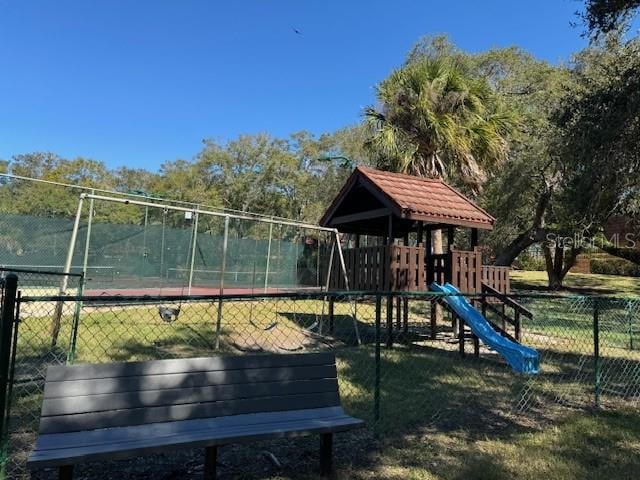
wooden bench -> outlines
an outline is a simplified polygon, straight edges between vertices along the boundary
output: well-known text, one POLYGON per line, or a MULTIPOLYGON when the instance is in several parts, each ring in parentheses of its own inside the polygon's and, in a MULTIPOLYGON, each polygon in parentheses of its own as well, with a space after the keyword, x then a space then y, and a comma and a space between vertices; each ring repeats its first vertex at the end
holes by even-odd
POLYGON ((205 447, 204 479, 215 479, 217 447, 225 444, 312 434, 321 435, 320 462, 321 474, 328 475, 332 467, 332 434, 361 426, 363 421, 346 415, 340 405, 335 357, 332 353, 286 355, 256 355, 168 360, 142 362, 48 367, 38 440, 28 460, 28 468, 58 467, 60 479, 72 479, 74 464, 91 461, 111 460, 170 450, 180 447, 205 447))

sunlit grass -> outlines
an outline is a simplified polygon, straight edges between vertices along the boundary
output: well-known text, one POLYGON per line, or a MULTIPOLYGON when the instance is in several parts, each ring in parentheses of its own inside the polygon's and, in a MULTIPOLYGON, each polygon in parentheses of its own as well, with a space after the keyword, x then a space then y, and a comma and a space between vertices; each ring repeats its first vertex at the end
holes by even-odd
MULTIPOLYGON (((570 289, 575 293, 596 294, 601 295, 621 297, 640 297, 640 278, 597 274, 568 273, 564 282, 564 286, 570 289)), ((530 271, 512 270, 511 276, 512 285, 516 291, 524 291, 533 289, 537 290, 544 289, 548 286, 546 271, 530 271)))

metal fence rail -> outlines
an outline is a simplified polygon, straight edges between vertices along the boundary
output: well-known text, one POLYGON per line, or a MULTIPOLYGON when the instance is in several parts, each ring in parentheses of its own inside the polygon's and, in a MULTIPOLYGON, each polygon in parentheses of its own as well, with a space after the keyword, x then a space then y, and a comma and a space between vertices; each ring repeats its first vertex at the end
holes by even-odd
MULTIPOLYGON (((522 317, 520 327, 521 342, 539 351, 541 372, 533 376, 514 373, 499 355, 480 344, 474 356, 471 331, 462 331, 468 345, 465 356, 460 356, 460 327, 450 312, 443 312, 434 324, 431 320, 435 305, 443 296, 427 293, 311 292, 206 296, 123 296, 119 297, 83 296, 78 288, 79 278, 70 277, 69 296, 50 295, 49 291, 61 282, 57 275, 44 280, 41 273, 21 273, 20 285, 26 285, 17 300, 13 378, 5 381, 9 420, 3 450, 8 456, 6 471, 9 478, 26 478, 25 460, 36 436, 47 366, 68 363, 95 363, 267 352, 284 354, 331 350, 337 355, 342 402, 349 413, 367 420, 371 432, 383 436, 415 426, 436 425, 473 427, 481 422, 533 421, 552 412, 604 406, 608 408, 637 407, 640 402, 640 300, 536 295, 512 296, 532 313, 532 318, 522 317), (58 342, 52 343, 50 332, 60 310, 58 342)), ((500 325, 499 308, 487 309, 487 318, 500 325)), ((87 466, 87 472, 99 472, 100 466, 87 466)))

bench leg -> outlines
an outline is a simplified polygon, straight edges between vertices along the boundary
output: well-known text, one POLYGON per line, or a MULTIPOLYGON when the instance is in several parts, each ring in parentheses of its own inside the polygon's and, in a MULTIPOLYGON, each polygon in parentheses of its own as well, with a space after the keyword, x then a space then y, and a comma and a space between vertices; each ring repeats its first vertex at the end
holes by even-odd
POLYGON ((216 476, 217 454, 217 446, 211 447, 206 447, 205 452, 204 476, 204 480, 215 480, 216 476))
POLYGON ((73 465, 67 465, 59 467, 59 472, 58 476, 59 480, 72 480, 73 474, 73 465))
POLYGON ((332 455, 333 433, 321 434, 320 451, 320 472, 321 476, 329 476, 332 471, 332 455))

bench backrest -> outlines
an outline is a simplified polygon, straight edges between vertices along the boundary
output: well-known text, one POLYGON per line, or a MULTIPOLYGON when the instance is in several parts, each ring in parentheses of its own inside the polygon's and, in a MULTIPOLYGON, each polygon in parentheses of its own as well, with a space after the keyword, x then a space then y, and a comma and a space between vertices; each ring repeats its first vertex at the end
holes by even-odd
POLYGON ((331 407, 340 405, 334 353, 313 353, 312 354, 258 355, 181 359, 105 364, 89 364, 73 366, 52 366, 48 368, 41 416, 40 433, 47 434, 183 420, 227 416, 252 413, 331 407))

